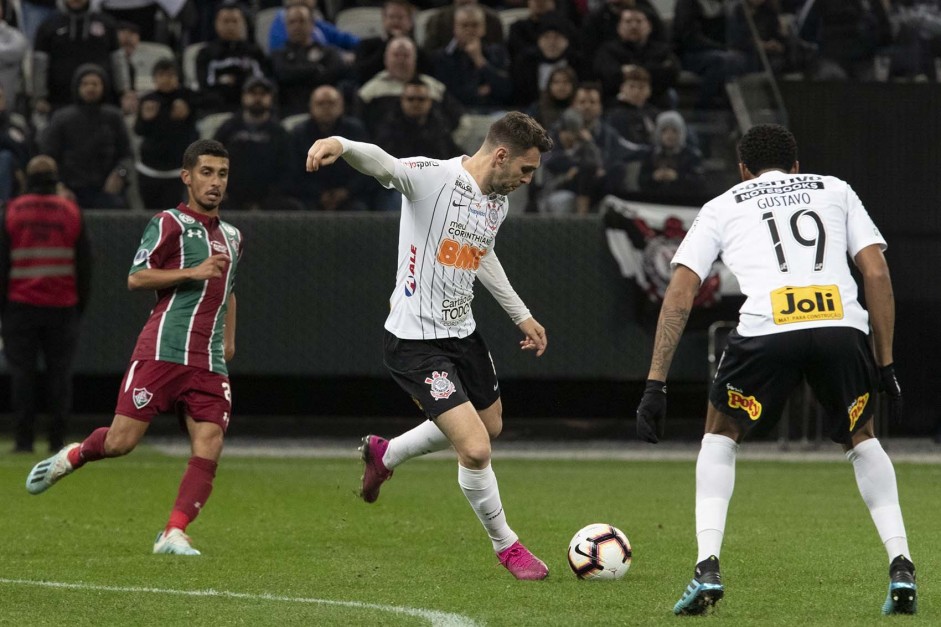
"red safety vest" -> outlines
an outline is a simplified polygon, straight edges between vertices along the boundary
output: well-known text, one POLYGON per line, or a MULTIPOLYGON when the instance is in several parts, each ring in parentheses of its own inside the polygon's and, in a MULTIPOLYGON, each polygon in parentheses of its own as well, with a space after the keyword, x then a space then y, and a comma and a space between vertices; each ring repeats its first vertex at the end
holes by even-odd
POLYGON ((76 245, 81 229, 80 210, 74 202, 55 195, 26 194, 11 200, 6 210, 4 226, 9 237, 11 266, 9 278, 8 300, 40 307, 64 307, 75 306, 78 301, 75 258, 76 245))

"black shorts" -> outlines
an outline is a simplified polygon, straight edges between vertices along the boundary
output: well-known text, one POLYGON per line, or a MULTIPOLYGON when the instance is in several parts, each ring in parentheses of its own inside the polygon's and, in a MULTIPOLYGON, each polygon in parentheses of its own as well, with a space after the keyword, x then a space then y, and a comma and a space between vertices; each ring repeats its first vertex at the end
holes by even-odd
POLYGON ((778 421, 786 401, 796 386, 805 378, 826 413, 826 428, 834 442, 848 443, 852 434, 858 431, 871 419, 876 403, 876 367, 867 335, 855 329, 846 327, 828 327, 793 331, 753 337, 743 337, 734 331, 729 335, 728 344, 722 355, 710 392, 710 401, 719 411, 731 417, 746 432, 760 422, 764 432, 778 421))
POLYGON ((393 378, 411 397, 428 418, 433 420, 445 412, 468 401, 477 409, 484 409, 492 405, 500 396, 499 385, 494 365, 485 341, 477 331, 463 339, 417 340, 400 339, 386 330, 384 338, 384 363, 393 378))

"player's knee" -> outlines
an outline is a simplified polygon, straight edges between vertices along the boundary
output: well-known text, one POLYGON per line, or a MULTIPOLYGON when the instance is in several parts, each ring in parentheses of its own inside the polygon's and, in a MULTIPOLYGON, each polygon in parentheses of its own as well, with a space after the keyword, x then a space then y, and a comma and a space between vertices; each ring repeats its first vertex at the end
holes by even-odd
POLYGON ((485 468, 489 465, 491 457, 491 448, 488 441, 485 443, 476 443, 464 447, 458 452, 461 465, 473 469, 481 469, 485 468))

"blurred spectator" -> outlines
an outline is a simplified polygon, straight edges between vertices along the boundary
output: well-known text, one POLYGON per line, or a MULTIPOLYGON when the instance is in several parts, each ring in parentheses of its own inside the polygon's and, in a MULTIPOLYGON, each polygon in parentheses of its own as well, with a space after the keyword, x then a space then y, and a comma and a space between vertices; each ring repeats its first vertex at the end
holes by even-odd
POLYGON ((744 57, 741 53, 728 49, 726 42, 726 8, 723 0, 677 0, 673 24, 674 42, 683 68, 700 76, 702 82, 696 108, 705 109, 725 106, 725 83, 744 72, 744 57))
POLYGON ((133 161, 129 136, 120 110, 109 104, 103 104, 104 95, 108 90, 107 74, 101 67, 94 64, 84 64, 75 71, 72 91, 75 103, 57 110, 40 136, 39 145, 41 152, 50 156, 58 163, 61 180, 74 195, 77 203, 83 208, 123 208, 127 206, 124 196, 126 180, 133 161))
POLYGON ((23 33, 18 29, 10 25, 6 20, 6 16, 3 12, 2 5, 0 5, 0 85, 12 108, 21 89, 22 72, 23 62, 29 43, 23 33))
POLYGON ((35 419, 40 399, 44 399, 49 414, 48 439, 50 452, 58 451, 63 445, 72 399, 72 363, 78 344, 80 316, 88 300, 91 275, 91 249, 79 208, 71 201, 57 195, 56 162, 44 154, 31 160, 26 167, 27 185, 26 193, 9 203, 0 222, 0 310, 5 357, 9 365, 12 403, 16 419, 14 452, 33 453, 35 419), (44 381, 39 380, 41 362, 44 372, 44 381))
POLYGON ((673 197, 703 194, 705 180, 701 154, 687 143, 687 126, 681 115, 673 110, 658 114, 654 136, 654 147, 652 153, 644 162, 641 168, 639 181, 641 190, 673 197))
POLYGON ((398 158, 421 156, 437 159, 449 159, 462 153, 461 149, 454 142, 448 129, 448 124, 432 100, 429 87, 416 77, 406 84, 400 99, 400 106, 380 128, 375 138, 375 143, 392 155, 398 158))
MULTIPOLYGON (((560 17, 570 24, 570 34, 575 32, 575 26, 567 19, 556 13, 556 0, 527 0, 528 15, 524 18, 516 21, 510 25, 506 42, 507 48, 511 61, 516 59, 518 55, 530 47, 535 46, 539 35, 539 27, 543 17, 552 14, 560 17)), ((570 42, 577 46, 579 42, 572 40, 570 35, 570 42)))
POLYGON ((446 46, 435 53, 435 75, 446 87, 449 92, 466 107, 499 107, 509 103, 513 95, 513 86, 508 71, 508 57, 504 45, 484 43, 485 25, 485 13, 482 7, 473 4, 459 6, 454 12, 453 39, 446 46))
POLYGON ((218 7, 214 22, 217 39, 210 42, 198 52, 196 63, 199 86, 205 100, 204 105, 208 111, 234 111, 240 106, 242 86, 250 78, 262 78, 269 74, 267 58, 258 46, 249 40, 246 14, 244 8, 238 3, 227 0, 218 7))
POLYGON ((288 38, 286 46, 272 54, 272 63, 280 94, 280 110, 283 117, 307 111, 310 95, 315 87, 325 84, 335 84, 345 75, 347 68, 336 49, 316 43, 311 34, 312 16, 309 8, 302 4, 297 4, 285 9, 288 38))
POLYGON ((21 14, 22 20, 21 29, 29 42, 34 42, 36 34, 41 23, 57 13, 57 0, 20 0, 21 14))
POLYGON ((146 209, 164 209, 174 207, 184 199, 185 188, 180 177, 179 157, 192 142, 198 139, 196 125, 198 94, 180 84, 179 73, 175 60, 169 58, 158 61, 152 69, 155 90, 142 97, 133 131, 141 140, 139 151, 140 158, 136 166, 140 196, 146 209))
POLYGON ((287 189, 290 152, 289 136, 274 114, 275 87, 271 80, 263 78, 249 78, 243 86, 241 110, 218 129, 213 138, 224 145, 229 154, 230 169, 239 175, 229 179, 225 204, 227 210, 260 210, 299 209, 300 205, 281 191, 287 189))
POLYGON ((648 102, 651 93, 650 75, 644 68, 637 66, 629 66, 624 72, 624 77, 619 92, 607 110, 605 119, 623 138, 634 144, 651 147, 656 121, 659 110, 648 102))
POLYGON ((11 122, 11 115, 5 93, 0 87, 0 201, 6 201, 16 195, 18 190, 22 190, 24 178, 24 172, 30 153, 30 144, 26 129, 11 122))
MULTIPOLYGON (((354 63, 355 73, 361 85, 383 70, 385 53, 388 44, 396 37, 403 36, 414 40, 414 21, 415 7, 406 0, 385 0, 382 6, 382 35, 375 37, 362 39, 356 51, 356 59, 354 63)), ((422 73, 429 73, 433 69, 430 57, 422 50, 418 50, 417 67, 422 73)))
POLYGON ((816 0, 812 5, 803 23, 802 33, 807 39, 818 42, 819 55, 816 65, 809 73, 812 80, 871 80, 874 76, 874 61, 876 50, 892 42, 891 29, 883 0, 816 0))
POLYGON ((483 36, 484 43, 491 44, 504 44, 503 27, 499 15, 494 9, 479 4, 477 0, 454 0, 452 5, 443 7, 428 19, 425 29, 425 39, 423 46, 426 50, 433 51, 443 48, 449 44, 455 36, 454 26, 456 9, 465 6, 479 6, 483 14, 484 25, 483 36))
POLYGON ((546 86, 540 92, 538 100, 531 104, 527 112, 531 116, 545 128, 549 129, 555 124, 562 112, 569 108, 574 98, 579 79, 574 69, 566 66, 553 69, 549 74, 546 86))
POLYGON ((764 70, 749 27, 746 13, 751 16, 757 30, 761 46, 774 73, 778 73, 785 70, 787 59, 788 38, 782 25, 780 10, 777 0, 735 0, 732 5, 727 26, 727 41, 730 49, 740 52, 745 58, 745 72, 758 72, 764 70))
POLYGON ((157 33, 158 15, 164 18, 175 17, 182 9, 185 2, 145 0, 99 0, 96 5, 99 10, 110 15, 118 22, 132 23, 137 27, 136 31, 141 40, 154 42, 160 40, 157 33), (173 15, 168 15, 166 10, 174 7, 177 12, 173 15))
POLYGON ((604 172, 601 153, 585 123, 583 116, 577 110, 569 109, 562 114, 555 128, 558 140, 544 159, 538 194, 537 207, 541 213, 569 213, 588 214, 601 186, 601 182, 604 172))
POLYGON ((606 41, 614 40, 617 36, 617 31, 623 9, 638 8, 646 14, 651 25, 651 31, 650 38, 656 41, 666 41, 666 31, 661 16, 649 0, 604 0, 604 5, 592 11, 585 19, 582 24, 582 44, 581 51, 587 59, 593 59, 598 47, 606 41))
POLYGON ((284 9, 276 14, 268 34, 269 54, 281 49, 286 45, 288 38, 286 24, 286 9, 294 5, 300 4, 308 7, 313 17, 312 32, 313 40, 323 46, 333 46, 350 53, 348 57, 344 57, 346 61, 352 62, 353 54, 360 42, 360 38, 354 34, 342 31, 325 19, 321 12, 317 8, 317 0, 284 0, 284 9))
POLYGON ((536 44, 520 53, 511 63, 511 73, 513 80, 514 100, 517 104, 524 105, 532 103, 546 86, 551 72, 560 67, 572 67, 577 74, 581 74, 584 66, 584 59, 571 44, 575 34, 574 28, 563 18, 553 14, 543 16, 539 23, 539 33, 536 44))
POLYGON ((617 27, 617 37, 602 44, 598 50, 594 60, 594 71, 603 83, 605 100, 617 95, 623 81, 625 69, 630 66, 642 66, 650 75, 651 99, 660 106, 667 108, 674 106, 676 98, 673 90, 679 75, 679 61, 668 44, 651 39, 651 26, 646 14, 638 9, 624 9, 617 27))
POLYGON ((113 94, 121 97, 131 112, 136 101, 129 78, 129 66, 123 51, 119 46, 115 24, 111 17, 89 10, 89 0, 65 0, 63 11, 45 20, 38 29, 34 43, 32 61, 34 109, 41 114, 48 114, 51 110, 70 104, 72 91, 72 79, 78 67, 89 62, 95 64, 104 70, 109 87, 108 92, 104 96, 106 102, 117 102, 113 94))
POLYGON ((935 65, 935 59, 941 58, 941 0, 898 0, 891 3, 889 10, 889 19, 896 36, 891 52, 891 73, 897 76, 918 77, 923 75, 941 83, 941 67, 935 65))
POLYGON ((305 171, 306 153, 315 140, 337 135, 356 141, 368 141, 368 136, 361 122, 355 118, 344 115, 344 103, 341 93, 333 86, 320 86, 312 93, 310 103, 310 119, 295 127, 291 134, 292 194, 303 202, 305 208, 324 211, 368 210, 371 193, 375 190, 366 182, 372 179, 358 172, 342 159, 331 166, 312 174, 305 171))
POLYGON ((602 154, 603 162, 609 170, 630 161, 639 157, 637 153, 639 147, 632 145, 619 135, 616 130, 604 121, 601 87, 599 83, 582 83, 578 87, 571 107, 581 114, 585 125, 602 154))
MULTIPOLYGON (((124 54, 128 69, 129 84, 136 94, 136 85, 137 85, 135 68, 131 60, 141 41, 139 27, 133 22, 122 21, 116 23, 117 34, 118 42, 124 54)), ((135 108, 138 102, 134 102, 135 108)))
POLYGON ((417 72, 417 50, 413 41, 405 37, 396 37, 387 46, 384 59, 385 68, 361 87, 357 93, 357 102, 359 109, 359 116, 365 123, 371 134, 375 133, 385 118, 399 107, 399 99, 406 83, 417 77, 429 86, 432 99, 439 104, 451 131, 457 127, 464 109, 457 100, 448 94, 443 83, 432 77, 417 72))

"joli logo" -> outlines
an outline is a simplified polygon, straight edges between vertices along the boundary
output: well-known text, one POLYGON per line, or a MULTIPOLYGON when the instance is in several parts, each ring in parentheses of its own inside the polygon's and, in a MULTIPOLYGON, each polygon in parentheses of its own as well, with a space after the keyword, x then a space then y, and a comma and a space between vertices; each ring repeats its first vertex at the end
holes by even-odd
POLYGON ((862 415, 864 410, 867 406, 870 395, 868 392, 858 397, 848 408, 849 424, 849 430, 852 432, 858 420, 862 415))
POLYGON ((771 302, 775 324, 779 325, 820 320, 838 320, 843 318, 843 309, 839 289, 836 285, 828 285, 822 286, 815 285, 803 287, 785 287, 771 292, 771 302))

